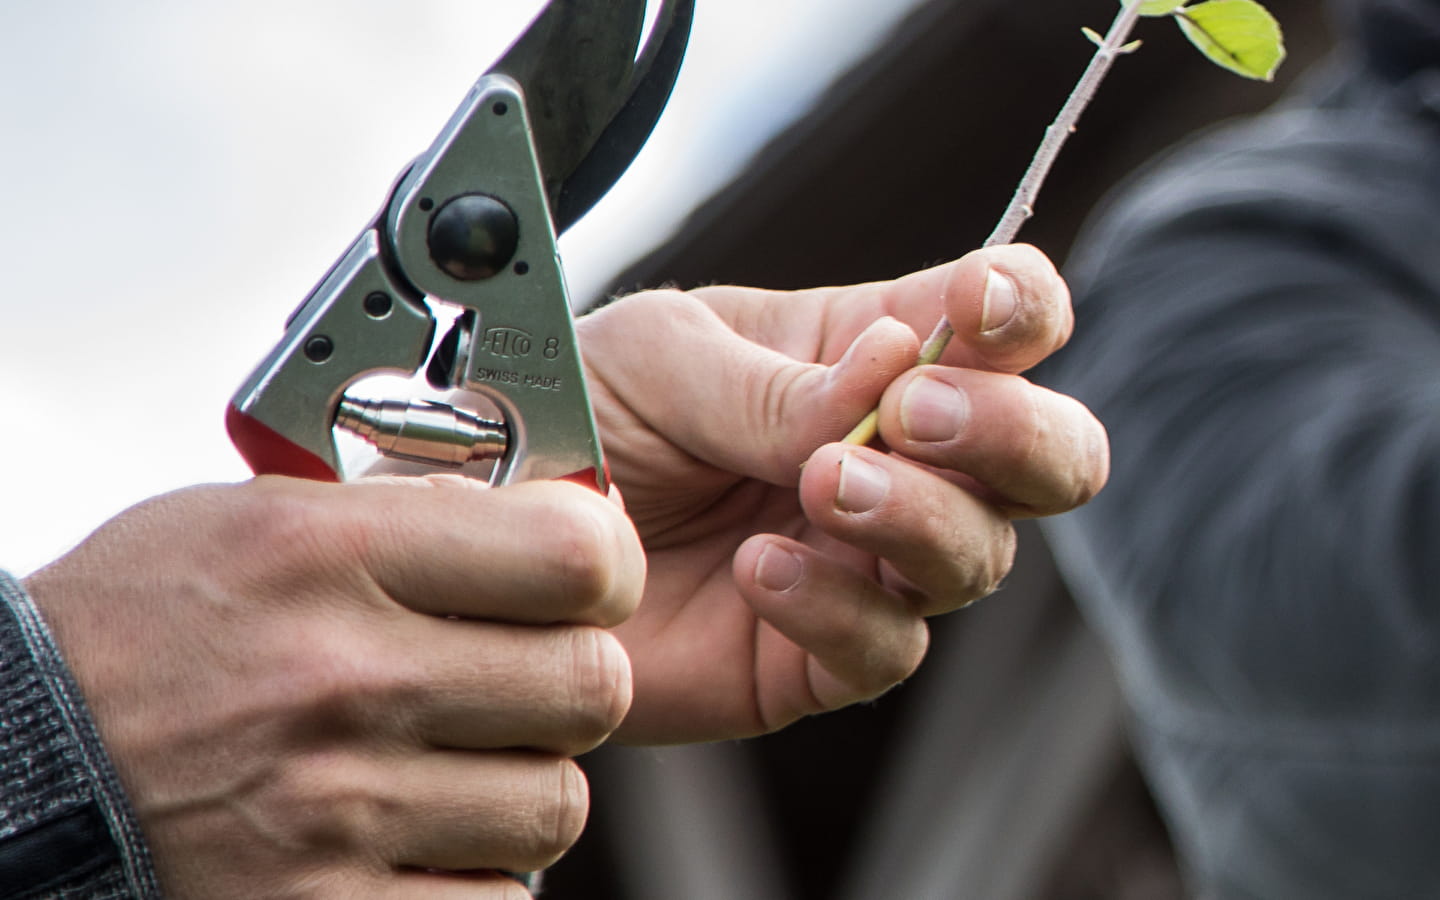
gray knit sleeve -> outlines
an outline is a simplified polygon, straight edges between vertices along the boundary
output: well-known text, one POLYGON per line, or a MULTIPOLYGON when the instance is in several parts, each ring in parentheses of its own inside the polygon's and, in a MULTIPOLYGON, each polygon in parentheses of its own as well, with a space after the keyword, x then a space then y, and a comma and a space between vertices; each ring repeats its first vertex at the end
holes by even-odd
POLYGON ((77 687, 39 613, 19 582, 0 570, 0 900, 148 900, 160 897, 149 854, 131 809, 77 687))

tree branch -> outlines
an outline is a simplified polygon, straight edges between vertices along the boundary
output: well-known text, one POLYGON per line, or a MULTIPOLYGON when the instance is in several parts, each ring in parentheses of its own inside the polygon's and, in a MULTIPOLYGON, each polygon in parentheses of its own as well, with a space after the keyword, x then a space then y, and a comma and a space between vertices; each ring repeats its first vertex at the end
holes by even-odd
MULTIPOLYGON (((1047 129, 1042 141, 995 228, 984 243, 984 247, 1012 243, 1024 222, 1033 215, 1036 199, 1042 186, 1066 141, 1076 130, 1081 115, 1093 98, 1116 58, 1132 51, 1135 46, 1127 42, 1140 14, 1140 0, 1130 0, 1122 8, 1056 118, 1047 129)), ((938 360, 955 332, 943 316, 922 347, 916 365, 932 364, 938 360)), ((878 410, 873 410, 843 439, 847 443, 863 445, 873 440, 878 432, 878 410)))

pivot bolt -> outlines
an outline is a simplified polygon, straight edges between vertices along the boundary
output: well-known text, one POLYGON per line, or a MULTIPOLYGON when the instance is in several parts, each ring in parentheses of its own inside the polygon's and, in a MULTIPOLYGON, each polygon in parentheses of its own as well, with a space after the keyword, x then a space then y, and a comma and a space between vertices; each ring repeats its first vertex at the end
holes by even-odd
POLYGON ((431 257, 448 274, 460 281, 477 281, 490 278, 504 270, 517 251, 519 238, 519 224, 514 212, 502 201, 489 195, 476 193, 453 197, 431 216, 427 238, 431 257))

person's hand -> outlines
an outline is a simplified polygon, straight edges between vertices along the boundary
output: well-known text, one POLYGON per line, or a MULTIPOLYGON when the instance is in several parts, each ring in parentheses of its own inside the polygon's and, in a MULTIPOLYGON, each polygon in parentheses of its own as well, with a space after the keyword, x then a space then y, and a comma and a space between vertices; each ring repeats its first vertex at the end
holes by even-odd
POLYGON ((1102 486, 1109 468, 1105 431, 1082 405, 1018 376, 1064 344, 1073 324, 1067 288, 1047 259, 1031 247, 996 247, 894 282, 786 293, 727 287, 641 293, 618 301, 578 322, 607 460, 647 549, 650 577, 638 614, 615 630, 631 655, 637 700, 617 736, 639 743, 731 738, 774 730, 800 717, 876 696, 915 670, 928 644, 924 617, 953 610, 993 591, 1012 565, 1015 517, 1054 514, 1083 503, 1102 486), (927 334, 943 311, 957 332, 940 365, 913 370, 921 334, 927 334), (834 444, 878 402, 884 450, 834 444))
POLYGON ((191 489, 153 500, 122 515, 27 583, 73 669, 148 839, 166 895, 178 898, 334 897, 521 898, 530 894, 496 870, 527 871, 550 864, 579 836, 589 803, 584 777, 569 757, 600 743, 624 716, 632 693, 628 660, 608 628, 628 616, 640 597, 645 561, 633 529, 617 505, 575 484, 535 483, 495 490, 443 475, 432 479, 383 478, 336 486, 271 477, 236 486, 191 489))

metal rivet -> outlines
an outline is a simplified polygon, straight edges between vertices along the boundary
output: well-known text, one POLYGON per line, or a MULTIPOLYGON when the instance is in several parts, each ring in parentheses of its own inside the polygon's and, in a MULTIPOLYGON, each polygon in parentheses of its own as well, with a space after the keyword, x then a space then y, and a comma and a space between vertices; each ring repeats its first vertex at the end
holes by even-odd
POLYGON ((393 307, 393 300, 388 294, 379 291, 368 294, 364 301, 364 310, 371 318, 381 319, 389 315, 393 307))
POLYGON ((315 335, 308 339, 304 347, 305 356, 311 361, 317 363, 323 363, 333 355, 334 349, 334 342, 326 335, 315 335))

